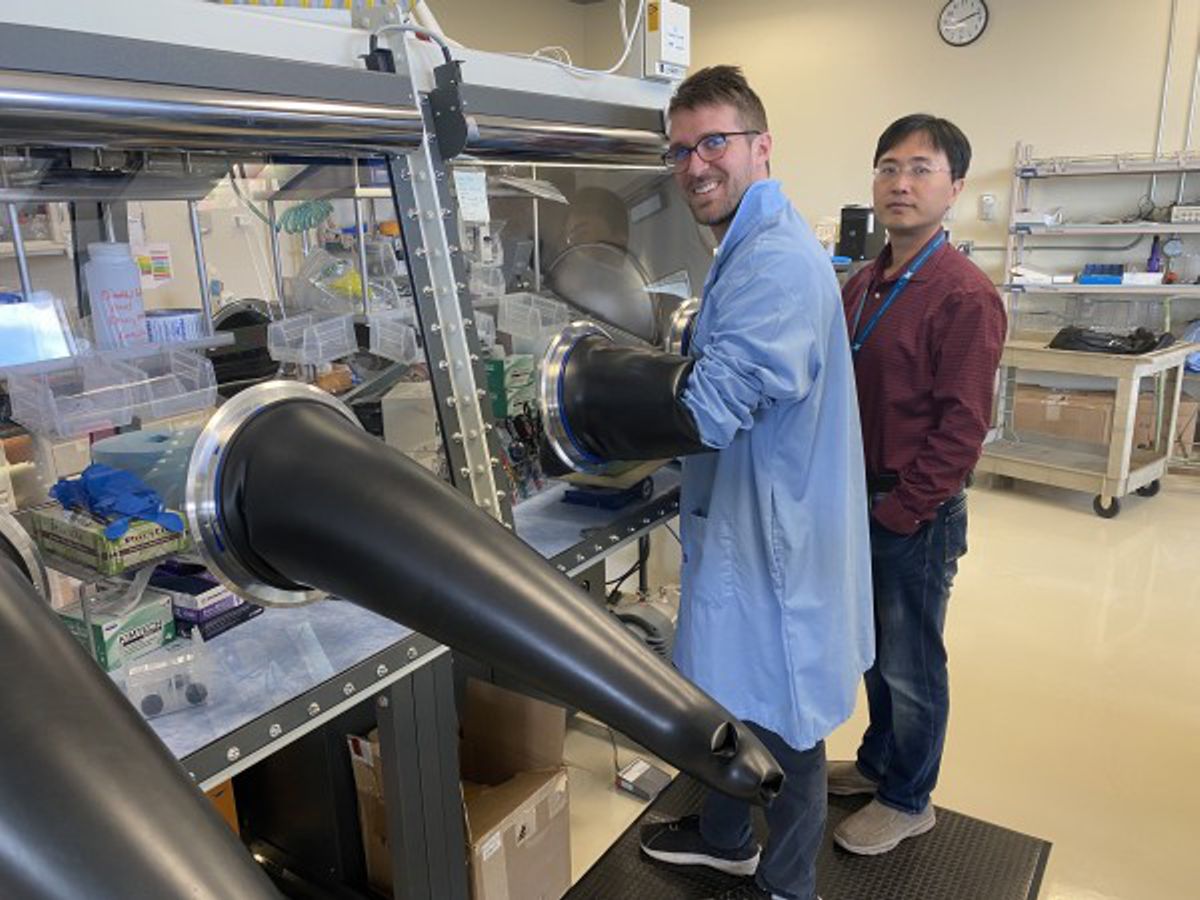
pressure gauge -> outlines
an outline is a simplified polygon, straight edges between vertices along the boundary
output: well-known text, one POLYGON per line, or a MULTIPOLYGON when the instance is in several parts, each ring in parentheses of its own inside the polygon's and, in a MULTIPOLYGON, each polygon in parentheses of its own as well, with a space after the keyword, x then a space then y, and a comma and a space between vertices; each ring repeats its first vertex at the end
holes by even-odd
POLYGON ((939 33, 943 40, 952 46, 961 47, 973 43, 982 35, 989 21, 989 12, 984 0, 949 0, 942 9, 938 22, 939 33))

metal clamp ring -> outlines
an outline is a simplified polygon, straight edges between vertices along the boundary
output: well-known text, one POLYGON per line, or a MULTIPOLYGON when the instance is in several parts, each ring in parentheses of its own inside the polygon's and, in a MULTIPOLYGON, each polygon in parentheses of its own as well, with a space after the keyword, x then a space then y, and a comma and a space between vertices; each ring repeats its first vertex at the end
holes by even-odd
POLYGON ((15 559, 22 567, 37 592, 48 604, 51 600, 46 571, 40 552, 28 533, 15 517, 6 511, 0 510, 0 545, 7 543, 17 555, 15 559))
POLYGON ((188 467, 184 506, 190 532, 198 554, 212 573, 226 587, 250 601, 263 606, 292 606, 310 603, 327 596, 325 592, 309 588, 298 589, 281 587, 264 581, 240 560, 223 536, 220 505, 221 471, 228 447, 246 424, 264 410, 284 402, 301 401, 321 404, 339 412, 357 427, 361 428, 359 421, 345 405, 315 386, 291 381, 270 381, 242 391, 223 404, 210 419, 197 439, 188 467))
POLYGON ((563 408, 563 377, 570 354, 582 338, 597 335, 612 340, 607 331, 592 322, 581 320, 570 324, 552 340, 543 355, 539 385, 539 405, 548 442, 555 455, 571 470, 593 474, 603 472, 606 462, 587 451, 572 433, 563 408))
POLYGON ((696 317, 700 308, 700 300, 696 298, 690 298, 680 304, 672 314, 669 321, 666 335, 664 339, 664 350, 670 354, 680 356, 688 355, 696 317))

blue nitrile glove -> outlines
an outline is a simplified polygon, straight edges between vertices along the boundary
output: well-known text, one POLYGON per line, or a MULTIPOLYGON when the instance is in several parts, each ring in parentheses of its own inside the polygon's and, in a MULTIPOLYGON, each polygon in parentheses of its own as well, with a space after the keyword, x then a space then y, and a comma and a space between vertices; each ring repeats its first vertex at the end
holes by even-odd
POLYGON ((103 534, 108 540, 117 540, 126 533, 133 518, 154 522, 172 533, 182 533, 184 529, 183 519, 177 514, 165 510, 158 494, 134 474, 99 464, 93 464, 83 471, 78 479, 61 479, 51 490, 51 494, 64 508, 83 509, 108 522, 103 534))

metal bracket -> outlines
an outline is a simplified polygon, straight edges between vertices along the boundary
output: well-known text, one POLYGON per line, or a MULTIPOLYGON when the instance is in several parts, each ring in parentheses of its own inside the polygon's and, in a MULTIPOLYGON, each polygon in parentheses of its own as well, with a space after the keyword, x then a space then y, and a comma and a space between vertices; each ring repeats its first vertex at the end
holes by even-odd
POLYGON ((447 183, 447 171, 432 134, 435 130, 430 102, 427 96, 420 99, 426 125, 426 138, 418 150, 390 161, 389 167, 415 302, 426 351, 439 422, 445 443, 452 483, 493 516, 512 527, 511 500, 498 489, 496 473, 500 465, 496 441, 481 360, 481 349, 465 287, 465 278, 457 234, 457 217, 447 183))

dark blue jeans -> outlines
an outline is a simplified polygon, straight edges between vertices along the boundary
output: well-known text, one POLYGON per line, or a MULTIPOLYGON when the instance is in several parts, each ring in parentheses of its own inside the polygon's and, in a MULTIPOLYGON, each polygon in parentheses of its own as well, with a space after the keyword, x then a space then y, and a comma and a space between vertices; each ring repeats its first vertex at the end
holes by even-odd
MULTIPOLYGON (((769 838, 757 870, 756 881, 766 891, 795 900, 813 900, 816 896, 816 859, 823 835, 827 811, 827 785, 824 741, 805 751, 795 750, 777 734, 752 722, 745 723, 759 737, 783 768, 786 778, 782 792, 766 811, 769 838)), ((703 806, 700 823, 701 836, 711 845, 725 849, 741 848, 753 838, 750 804, 710 790, 703 806)))
POLYGON ((910 536, 897 535, 871 520, 871 535, 876 641, 876 663, 864 674, 871 721, 858 751, 857 764, 863 774, 879 783, 877 797, 883 804, 914 814, 923 811, 937 782, 949 714, 949 684, 943 632, 951 586, 957 571, 957 562, 966 552, 967 513, 965 493, 960 493, 940 506, 935 517, 910 536))

